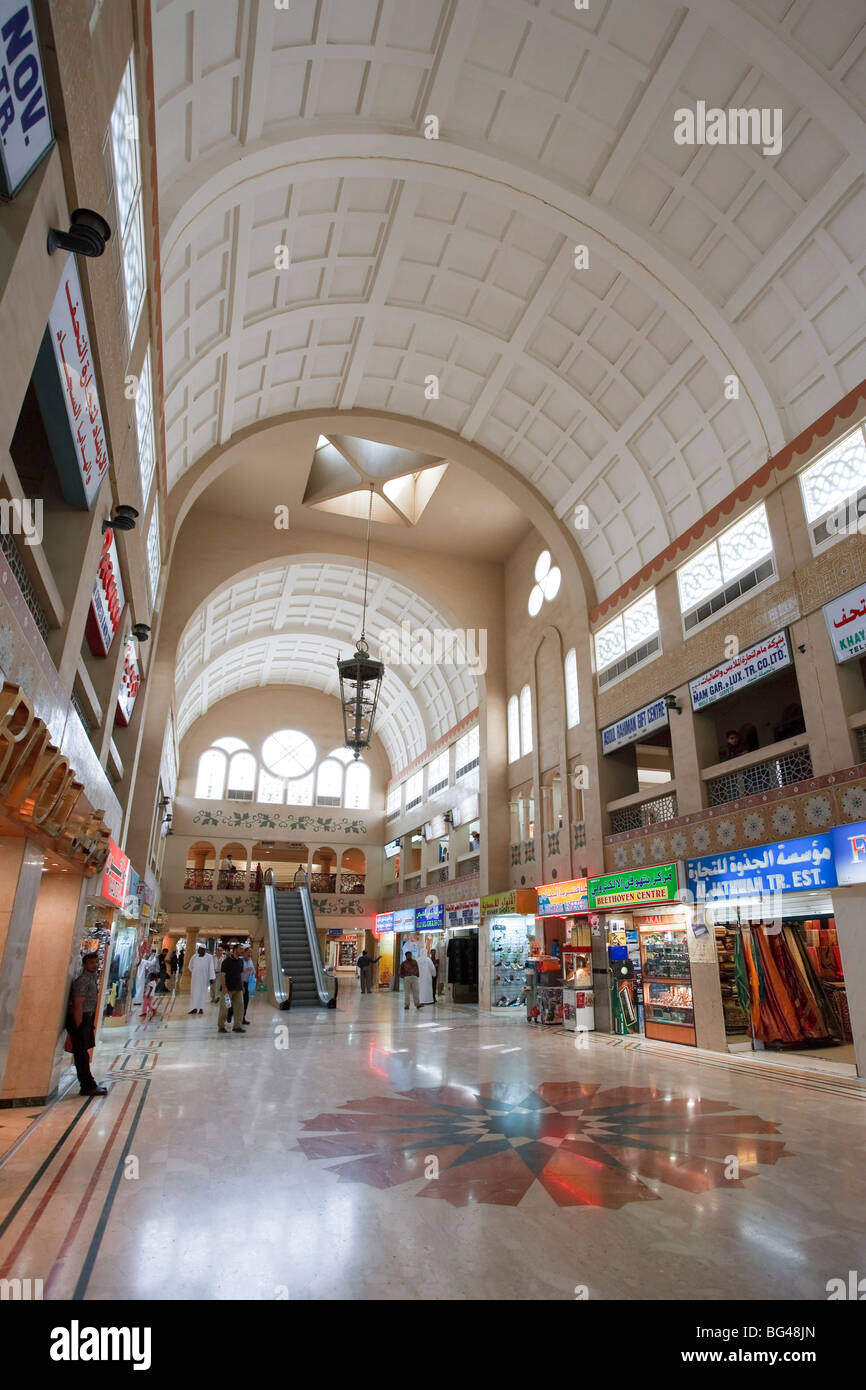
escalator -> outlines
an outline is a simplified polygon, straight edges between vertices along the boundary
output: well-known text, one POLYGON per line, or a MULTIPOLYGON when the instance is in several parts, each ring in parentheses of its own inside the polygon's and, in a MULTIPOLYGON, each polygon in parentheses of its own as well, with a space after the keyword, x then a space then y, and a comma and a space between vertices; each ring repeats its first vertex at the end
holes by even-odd
POLYGON ((267 873, 262 893, 269 964, 269 995, 273 1004, 278 1007, 286 1005, 289 995, 288 985, 290 980, 290 1001, 293 1007, 327 1007, 334 996, 334 980, 324 972, 316 934, 315 922, 308 888, 275 889, 271 876, 267 873))

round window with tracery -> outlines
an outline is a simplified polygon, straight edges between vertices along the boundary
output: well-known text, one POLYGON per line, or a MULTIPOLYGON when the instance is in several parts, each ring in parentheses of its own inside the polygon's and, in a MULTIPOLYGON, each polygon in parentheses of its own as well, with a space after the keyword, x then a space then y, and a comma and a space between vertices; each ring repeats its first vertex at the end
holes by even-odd
POLYGON ((535 568, 534 577, 536 582, 530 594, 528 602, 528 610, 531 617, 537 616, 544 602, 553 600, 558 592, 561 582, 561 572, 558 566, 552 566, 552 558, 550 552, 546 550, 538 557, 535 568))
POLYGON ((311 739, 300 731, 287 729, 275 732, 265 740, 262 749, 262 759, 266 767, 273 775, 287 779, 301 777, 314 766, 316 759, 316 749, 311 739))

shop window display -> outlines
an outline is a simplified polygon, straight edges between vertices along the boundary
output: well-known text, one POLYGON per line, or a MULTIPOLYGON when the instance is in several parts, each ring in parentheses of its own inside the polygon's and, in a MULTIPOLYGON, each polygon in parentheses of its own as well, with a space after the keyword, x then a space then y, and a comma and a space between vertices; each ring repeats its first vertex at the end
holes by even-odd
POLYGON ((684 925, 678 926, 640 928, 640 933, 645 1031, 647 1037, 694 1045, 696 1041, 694 1010, 686 929, 684 925))
POLYGON ((519 916, 505 916, 492 919, 490 927, 492 970, 491 1000, 493 1007, 517 1007, 522 1004, 525 975, 524 965, 528 950, 526 920, 519 916))
POLYGON ((852 1042, 852 1033, 834 918, 828 917, 801 920, 784 918, 780 929, 765 923, 743 923, 735 933, 735 968, 738 1003, 748 1015, 753 1040, 772 1050, 852 1042))

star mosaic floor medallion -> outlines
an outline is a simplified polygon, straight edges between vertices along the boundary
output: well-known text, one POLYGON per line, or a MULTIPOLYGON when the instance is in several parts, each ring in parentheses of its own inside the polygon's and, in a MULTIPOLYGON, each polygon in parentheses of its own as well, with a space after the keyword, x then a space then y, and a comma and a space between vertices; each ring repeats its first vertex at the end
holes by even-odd
POLYGON ((344 1102, 337 1113, 321 1114, 304 1122, 298 1147, 308 1159, 341 1159, 328 1167, 340 1180, 385 1189, 420 1180, 416 1196, 444 1200, 458 1207, 473 1203, 517 1205, 536 1182, 558 1206, 592 1206, 617 1209, 633 1202, 660 1199, 659 1185, 695 1194, 718 1188, 742 1188, 746 1179, 759 1176, 759 1167, 792 1155, 778 1136, 778 1125, 722 1101, 675 1096, 663 1089, 623 1086, 607 1089, 595 1083, 546 1082, 533 1089, 514 1083, 486 1083, 473 1087, 432 1087, 344 1102))

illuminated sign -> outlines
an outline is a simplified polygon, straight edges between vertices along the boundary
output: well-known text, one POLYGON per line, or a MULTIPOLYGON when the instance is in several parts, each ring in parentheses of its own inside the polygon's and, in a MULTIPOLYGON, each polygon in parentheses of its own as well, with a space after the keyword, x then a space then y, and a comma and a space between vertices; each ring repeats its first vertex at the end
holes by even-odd
POLYGON ((465 902, 446 905, 445 910, 445 925, 449 928, 453 928, 478 925, 480 921, 480 899, 475 899, 465 902))
POLYGON ((862 585, 822 607, 835 659, 838 664, 866 653, 866 585, 862 585))
POLYGON ((589 906, 594 909, 608 909, 628 907, 659 902, 676 901, 678 894, 678 880, 677 865, 673 863, 635 871, 631 871, 589 879, 588 884, 589 906))
POLYGON ((118 557, 112 529, 108 527, 103 538, 103 547, 91 600, 91 606, 85 630, 89 646, 95 656, 102 657, 107 655, 118 627, 125 602, 120 574, 118 557))
POLYGON ((376 913, 374 930, 375 934, 380 935, 386 932, 390 932, 394 930, 394 912, 376 913))
POLYGON ((588 908, 588 880, 583 878, 538 886, 537 891, 537 915, 542 916, 568 914, 586 912, 588 908))
POLYGON ((836 873, 839 885, 848 885, 866 881, 866 821, 835 827, 831 834, 834 851, 836 873))
POLYGON ((734 657, 721 663, 689 683, 693 710, 697 711, 791 664, 791 656, 785 632, 780 632, 734 657))
POLYGON ((31 0, 0 0, 0 145, 0 183, 3 193, 10 197, 15 195, 53 144, 53 136, 31 0))
POLYGON ((798 890, 836 886, 836 873, 833 858, 833 837, 830 833, 690 860, 686 864, 688 885, 696 901, 735 898, 798 890))
POLYGON ((107 857, 100 889, 100 896, 105 900, 121 908, 125 899, 127 881, 130 869, 130 860, 110 837, 107 857))
POLYGON ((601 733, 603 754, 607 754, 642 738, 669 724, 669 713, 665 698, 661 698, 626 716, 614 724, 603 729, 601 733))
POLYGON ((117 722, 123 726, 129 725, 135 701, 141 682, 136 643, 132 637, 127 637, 124 648, 124 661, 117 703, 117 722))
POLYGON ((444 925, 443 905, 439 904, 424 904, 426 905, 415 910, 415 929, 419 931, 442 930, 444 925))
POLYGON ((395 910, 393 914, 393 930, 396 932, 413 931, 415 927, 415 908, 407 908, 403 909, 395 910))
POLYGON ((506 892, 486 895, 480 899, 481 916, 515 915, 526 915, 535 914, 536 908, 536 889, 513 889, 506 892))

